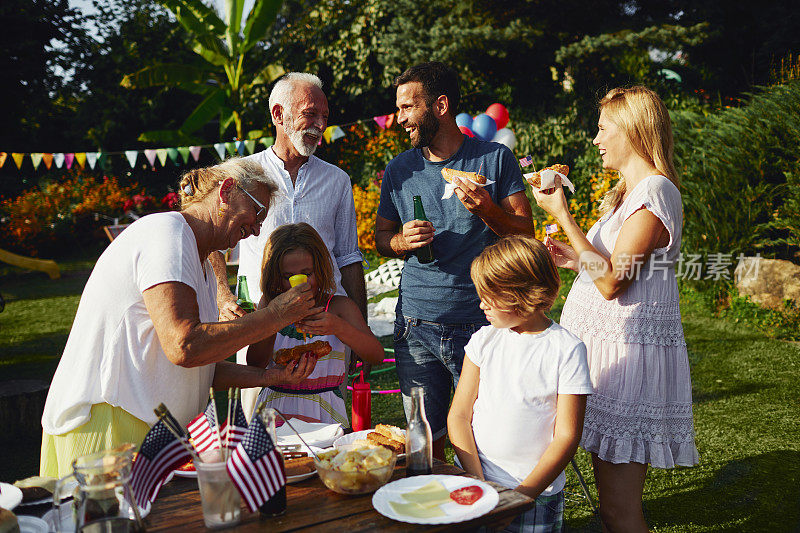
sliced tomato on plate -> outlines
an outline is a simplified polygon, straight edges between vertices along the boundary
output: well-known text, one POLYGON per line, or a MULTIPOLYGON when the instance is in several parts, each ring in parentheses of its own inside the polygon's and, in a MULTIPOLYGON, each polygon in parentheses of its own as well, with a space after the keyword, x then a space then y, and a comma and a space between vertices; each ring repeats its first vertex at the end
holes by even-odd
POLYGON ((481 487, 474 485, 460 488, 455 490, 450 493, 450 498, 457 503, 461 505, 472 505, 482 497, 484 491, 481 487))

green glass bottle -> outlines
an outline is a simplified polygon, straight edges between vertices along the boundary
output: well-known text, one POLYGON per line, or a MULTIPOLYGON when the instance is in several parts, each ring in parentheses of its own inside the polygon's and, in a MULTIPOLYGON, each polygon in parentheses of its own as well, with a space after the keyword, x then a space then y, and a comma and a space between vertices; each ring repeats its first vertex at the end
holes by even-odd
POLYGON ((247 282, 246 276, 238 276, 237 281, 237 303, 245 312, 250 313, 255 311, 255 306, 250 297, 247 282))
MULTIPOLYGON (((420 263, 426 264, 431 262, 434 260, 434 256, 431 244, 428 244, 423 247, 416 250, 415 252, 420 263)), ((413 196, 414 214, 415 220, 428 221, 421 200, 421 196, 413 196)))

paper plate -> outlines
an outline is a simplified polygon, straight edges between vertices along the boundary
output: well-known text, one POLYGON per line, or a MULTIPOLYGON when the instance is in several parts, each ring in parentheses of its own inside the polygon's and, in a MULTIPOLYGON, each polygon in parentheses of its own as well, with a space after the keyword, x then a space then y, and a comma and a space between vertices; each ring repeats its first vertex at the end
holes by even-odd
POLYGON ((4 508, 8 510, 13 510, 18 505, 19 505, 22 499, 22 491, 17 487, 7 483, 0 482, 0 507, 4 508))
MULTIPOLYGON (((323 448, 331 446, 334 440, 343 435, 344 431, 340 424, 312 423, 306 422, 292 417, 289 421, 292 425, 300 434, 308 445, 323 448)), ((277 445, 284 445, 303 444, 287 424, 285 424, 276 429, 277 445)))
POLYGON ((20 530, 20 533, 48 533, 49 529, 48 523, 40 518, 32 516, 18 515, 17 517, 20 530))
MULTIPOLYGON (((338 438, 333 443, 333 447, 338 448, 348 445, 352 444, 356 441, 362 439, 366 439, 368 434, 375 431, 371 429, 351 433, 338 438)), ((405 458, 406 454, 402 453, 397 455, 397 460, 405 458)))
POLYGON ((403 522, 419 524, 441 524, 461 522, 473 519, 488 513, 495 508, 499 501, 499 496, 495 489, 486 483, 478 480, 461 476, 445 475, 422 475, 400 479, 383 486, 373 495, 372 502, 374 508, 381 514, 391 519, 403 522), (461 505, 454 502, 443 503, 440 507, 445 514, 441 516, 426 518, 418 518, 396 513, 389 502, 405 502, 402 495, 426 485, 432 481, 440 481, 449 492, 463 487, 476 485, 482 488, 484 492, 481 498, 471 505, 461 505))

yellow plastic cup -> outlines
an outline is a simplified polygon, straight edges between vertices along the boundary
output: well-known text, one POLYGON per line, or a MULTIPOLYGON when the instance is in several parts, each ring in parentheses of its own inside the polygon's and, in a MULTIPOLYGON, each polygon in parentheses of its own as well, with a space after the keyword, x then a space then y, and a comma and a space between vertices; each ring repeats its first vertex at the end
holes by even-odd
POLYGON ((294 287, 300 284, 307 282, 307 275, 302 274, 298 274, 290 277, 289 280, 291 287, 294 287))

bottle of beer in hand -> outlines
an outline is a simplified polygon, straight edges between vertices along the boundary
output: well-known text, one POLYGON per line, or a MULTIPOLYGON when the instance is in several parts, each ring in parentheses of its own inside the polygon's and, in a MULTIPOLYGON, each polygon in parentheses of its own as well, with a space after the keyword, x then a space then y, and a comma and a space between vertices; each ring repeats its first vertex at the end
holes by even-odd
MULTIPOLYGON (((430 243, 415 251, 419 262, 424 264, 432 262, 434 258, 432 246, 430 243)), ((413 196, 414 214, 415 220, 428 221, 421 200, 421 196, 413 196)))
POLYGON ((432 456, 433 444, 430 426, 426 418, 423 391, 423 387, 412 387, 411 392, 411 415, 408 422, 406 441, 406 476, 433 474, 433 460, 432 456))
POLYGON ((245 312, 250 313, 255 311, 255 305, 250 298, 249 293, 246 276, 240 275, 237 279, 237 303, 245 312))

